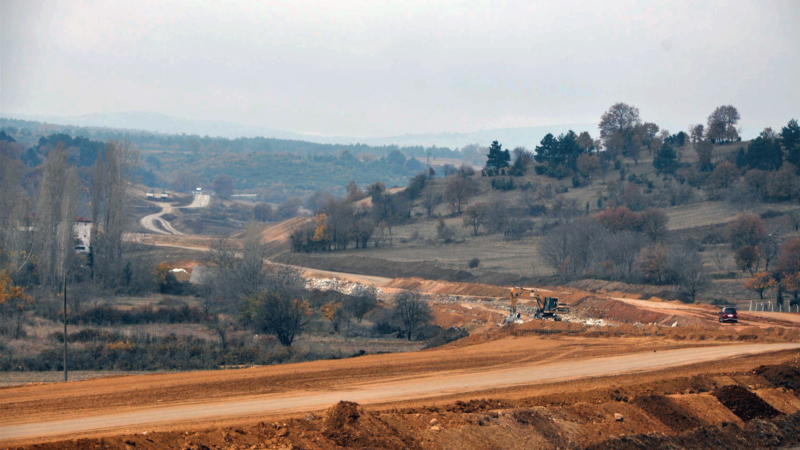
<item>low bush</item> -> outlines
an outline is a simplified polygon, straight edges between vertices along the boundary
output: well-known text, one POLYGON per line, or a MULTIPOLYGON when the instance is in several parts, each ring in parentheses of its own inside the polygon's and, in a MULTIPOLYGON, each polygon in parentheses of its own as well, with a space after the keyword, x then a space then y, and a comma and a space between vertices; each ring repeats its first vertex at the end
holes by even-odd
POLYGON ((68 323, 72 324, 111 325, 124 325, 158 323, 202 323, 207 321, 208 317, 200 308, 184 304, 176 307, 154 307, 150 305, 134 308, 130 310, 122 310, 106 305, 99 306, 82 311, 69 317, 68 323))
POLYGON ((477 258, 473 258, 473 259, 469 261, 468 266, 470 269, 474 269, 479 267, 480 263, 480 260, 477 258))
POLYGON ((428 342, 424 348, 431 348, 440 346, 469 336, 469 334, 462 328, 453 327, 445 329, 437 326, 439 332, 434 336, 429 338, 428 342))
POLYGON ((491 182, 492 188, 503 191, 507 191, 514 190, 515 187, 513 178, 494 178, 491 182))
POLYGON ((714 279, 734 279, 738 278, 738 274, 739 273, 730 271, 731 272, 723 273, 715 273, 711 274, 711 278, 714 279))
POLYGON ((373 327, 373 331, 378 335, 386 335, 390 334, 399 333, 400 329, 396 326, 392 324, 390 320, 383 319, 375 322, 373 327))
MULTIPOLYGON (((249 364, 264 365, 288 362, 295 362, 342 357, 337 353, 309 353, 279 346, 268 346, 242 342, 230 342, 227 348, 223 350, 217 343, 194 337, 169 335, 165 337, 155 337, 147 336, 143 338, 94 343, 90 345, 70 347, 68 357, 69 370, 110 370, 133 371, 170 370, 206 370, 228 365, 245 365, 249 364)), ((0 371, 63 371, 63 348, 59 343, 35 356, 15 357, 4 352, 0 353, 0 371)))
MULTIPOLYGON (((123 340, 121 336, 112 332, 99 329, 95 329, 87 328, 74 333, 68 334, 68 342, 110 342, 123 340)), ((50 338, 58 342, 63 343, 63 332, 55 332, 50 335, 50 338)))

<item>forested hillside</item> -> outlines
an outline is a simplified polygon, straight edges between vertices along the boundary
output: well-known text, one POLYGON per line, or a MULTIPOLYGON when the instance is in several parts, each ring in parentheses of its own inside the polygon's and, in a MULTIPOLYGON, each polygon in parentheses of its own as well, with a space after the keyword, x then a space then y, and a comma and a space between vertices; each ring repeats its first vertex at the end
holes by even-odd
POLYGON ((475 144, 462 149, 385 146, 376 147, 360 144, 335 145, 269 138, 227 138, 192 135, 170 135, 137 130, 118 130, 106 128, 72 127, 0 117, 0 127, 16 147, 14 152, 30 168, 37 167, 60 140, 71 150, 70 163, 80 167, 90 166, 105 141, 129 141, 140 150, 142 159, 135 176, 146 186, 182 190, 192 184, 210 187, 214 179, 221 175, 229 175, 234 181, 234 188, 259 193, 264 200, 281 201, 292 195, 305 196, 316 190, 325 189, 341 194, 344 185, 351 179, 363 186, 373 182, 381 182, 389 186, 406 184, 410 177, 422 170, 429 156, 433 165, 443 165, 442 159, 455 164, 462 160, 481 162, 484 150, 475 144))

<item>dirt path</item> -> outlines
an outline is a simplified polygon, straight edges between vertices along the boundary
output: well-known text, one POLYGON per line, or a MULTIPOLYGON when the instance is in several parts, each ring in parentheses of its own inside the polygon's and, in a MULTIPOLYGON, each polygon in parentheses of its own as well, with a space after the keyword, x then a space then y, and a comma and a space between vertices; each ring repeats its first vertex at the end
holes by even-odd
POLYGON ((176 235, 181 235, 184 234, 174 229, 169 222, 162 218, 163 214, 173 213, 173 206, 166 204, 168 205, 163 205, 161 211, 157 213, 148 215, 140 219, 140 223, 144 228, 153 233, 169 235, 169 234, 176 235))
POLYGON ((384 286, 395 280, 391 278, 354 274, 339 272, 305 268, 297 266, 291 266, 303 270, 306 275, 318 278, 318 275, 322 275, 328 277, 334 277, 343 279, 349 281, 375 286, 384 286))
MULTIPOLYGON (((160 212, 146 216, 140 219, 140 224, 146 229, 157 234, 174 235, 182 235, 184 234, 174 229, 170 223, 161 217, 165 214, 171 213, 174 211, 174 207, 170 204, 164 204, 160 212)), ((200 208, 208 206, 210 202, 210 195, 195 195, 191 204, 184 208, 200 208)))
POLYGON ((261 396, 242 397, 215 402, 205 402, 201 399, 195 399, 195 403, 125 412, 108 412, 102 415, 4 426, 0 426, 0 441, 50 436, 88 431, 135 427, 147 424, 160 424, 259 414, 286 413, 321 410, 340 400, 348 400, 366 404, 371 404, 429 398, 499 388, 630 373, 637 373, 755 354, 800 348, 800 344, 755 344, 751 345, 730 345, 660 351, 590 359, 579 361, 566 361, 517 365, 513 367, 484 370, 454 370, 423 376, 377 380, 331 390, 317 391, 301 391, 261 396))
MULTIPOLYGON (((641 309, 662 312, 668 312, 680 316, 694 318, 714 323, 718 323, 718 307, 700 303, 690 304, 675 302, 655 302, 647 300, 632 299, 619 297, 610 297, 617 300, 641 309)), ((767 327, 776 325, 788 327, 796 327, 800 322, 800 314, 794 313, 767 312, 739 310, 739 322, 734 327, 741 327, 754 326, 767 327)))

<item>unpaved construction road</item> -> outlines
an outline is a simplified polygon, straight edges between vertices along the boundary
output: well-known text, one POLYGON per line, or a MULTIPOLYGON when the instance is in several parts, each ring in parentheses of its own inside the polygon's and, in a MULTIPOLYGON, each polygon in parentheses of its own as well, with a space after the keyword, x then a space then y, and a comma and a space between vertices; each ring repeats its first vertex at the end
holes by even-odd
MULTIPOLYGON (((800 349, 800 344, 751 344, 712 346, 641 352, 624 355, 568 361, 569 352, 551 360, 503 364, 482 368, 467 368, 412 375, 383 370, 382 375, 350 382, 337 377, 337 383, 325 389, 318 385, 297 386, 267 395, 243 395, 215 401, 204 398, 183 398, 181 404, 155 407, 153 393, 146 390, 140 380, 153 381, 181 375, 157 375, 146 377, 130 377, 140 383, 126 383, 124 378, 115 381, 120 390, 148 398, 150 404, 133 410, 129 407, 110 408, 101 404, 94 405, 95 411, 70 410, 70 395, 75 396, 75 406, 80 404, 80 396, 89 397, 96 394, 93 384, 102 385, 104 379, 65 385, 60 390, 53 386, 37 386, 0 390, 0 402, 4 425, 0 429, 0 441, 8 441, 116 429, 129 430, 134 427, 190 421, 194 422, 239 416, 279 414, 321 410, 341 400, 371 404, 430 398, 495 389, 622 374, 638 373, 713 361, 726 361, 732 358, 776 351, 800 349), (48 403, 53 404, 60 396, 64 403, 60 412, 45 410, 48 403), (26 398, 38 398, 35 404, 27 404, 26 398), (22 412, 31 409, 33 414, 28 416, 22 412), (15 407, 19 407, 20 414, 15 414, 15 407)), ((339 366, 353 365, 363 367, 372 361, 379 364, 386 359, 379 355, 332 363, 339 366)), ((286 365, 280 368, 251 369, 287 372, 301 365, 286 365)), ((229 372, 232 378, 246 376, 248 370, 229 372)), ((226 373, 209 373, 219 383, 226 373)), ((434 353, 459 353, 442 350, 434 353)))
MULTIPOLYGON (((161 217, 165 214, 171 213, 174 211, 174 207, 170 204, 164 204, 160 212, 146 216, 140 219, 140 224, 147 230, 157 234, 174 235, 182 235, 184 234, 174 229, 170 223, 161 217)), ((184 208, 200 208, 208 206, 210 199, 210 195, 195 195, 191 204, 184 208)))

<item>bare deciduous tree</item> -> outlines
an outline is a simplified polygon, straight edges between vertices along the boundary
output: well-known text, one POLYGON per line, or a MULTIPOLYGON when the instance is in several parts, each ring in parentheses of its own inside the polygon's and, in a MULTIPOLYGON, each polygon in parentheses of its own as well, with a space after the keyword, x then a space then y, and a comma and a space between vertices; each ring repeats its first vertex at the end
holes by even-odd
POLYGON ((490 205, 486 203, 476 203, 476 204, 469 206, 465 211, 463 218, 463 227, 472 227, 473 231, 473 236, 477 236, 480 227, 486 219, 490 211, 490 205))
POLYGON ((693 144, 696 144, 704 139, 704 125, 700 124, 690 124, 688 129, 690 138, 693 144))
POLYGON ((673 247, 669 252, 667 258, 667 268, 669 277, 681 290, 688 300, 695 302, 698 295, 709 287, 710 281, 704 269, 702 258, 695 249, 686 246, 684 247, 673 247))
POLYGON ((360 323, 366 313, 375 308, 377 304, 377 295, 375 289, 371 287, 364 287, 355 292, 352 293, 345 304, 345 307, 350 314, 360 323))
POLYGON ((792 227, 794 231, 800 230, 800 209, 792 209, 787 215, 788 220, 792 227))
POLYGON ((74 254, 74 227, 77 202, 78 177, 76 168, 68 166, 69 153, 61 141, 55 149, 51 151, 45 163, 44 174, 41 184, 34 229, 35 241, 35 252, 39 260, 41 281, 44 285, 57 286, 64 278, 65 270, 74 254))
POLYGON ((410 342, 412 338, 413 334, 421 326, 426 324, 431 321, 433 317, 430 306, 428 304, 419 293, 412 291, 402 291, 395 296, 394 301, 394 314, 399 320, 404 334, 410 342))
POLYGON ((33 241, 27 229, 30 225, 25 219, 30 202, 19 184, 19 175, 22 167, 20 162, 0 156, 0 198, 0 266, 8 266, 12 276, 17 276, 31 259, 33 252, 33 241))
POLYGON ((450 208, 453 213, 462 214, 462 208, 468 204, 468 198, 476 194, 478 189, 475 183, 471 179, 460 176, 455 177, 451 177, 446 184, 444 197, 449 204, 450 208))
POLYGON ((615 133, 619 133, 625 137, 636 125, 640 123, 639 109, 621 102, 613 105, 601 116, 601 120, 599 126, 601 137, 605 138, 609 137, 615 133))
POLYGON ((708 126, 706 134, 709 138, 719 141, 734 141, 738 136, 738 131, 735 127, 740 118, 738 111, 733 105, 724 105, 716 108, 708 118, 708 126))
POLYGON ((432 188, 428 187, 429 188, 424 189, 421 197, 422 205, 425 209, 428 217, 431 216, 435 208, 442 201, 442 196, 435 192, 432 188))
POLYGON ((129 192, 132 177, 139 160, 139 153, 129 141, 120 142, 110 141, 106 144, 103 154, 98 156, 94 171, 95 177, 92 196, 93 200, 93 218, 92 261, 95 275, 106 281, 120 274, 123 260, 123 236, 126 226, 126 219, 131 207, 129 192), (102 234, 98 232, 102 227, 102 234))

